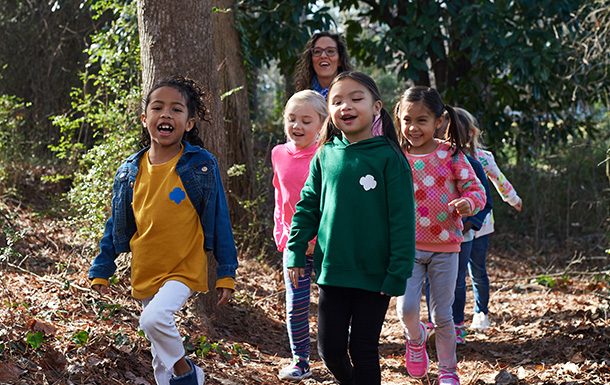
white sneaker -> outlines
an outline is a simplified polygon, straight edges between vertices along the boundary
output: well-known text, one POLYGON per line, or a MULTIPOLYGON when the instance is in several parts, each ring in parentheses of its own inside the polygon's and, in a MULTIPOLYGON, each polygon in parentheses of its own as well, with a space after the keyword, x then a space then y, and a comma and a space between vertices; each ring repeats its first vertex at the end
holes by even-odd
POLYGON ((481 313, 476 313, 474 314, 472 322, 470 326, 471 329, 484 330, 488 329, 490 327, 490 323, 487 314, 480 312, 481 313))

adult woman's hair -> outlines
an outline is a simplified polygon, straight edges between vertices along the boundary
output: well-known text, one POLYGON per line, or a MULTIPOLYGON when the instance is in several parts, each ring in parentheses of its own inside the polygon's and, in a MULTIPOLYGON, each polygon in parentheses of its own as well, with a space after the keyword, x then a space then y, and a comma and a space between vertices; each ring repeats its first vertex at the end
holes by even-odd
POLYGON ((312 57, 312 50, 316 43, 316 41, 322 37, 327 37, 332 39, 336 42, 339 58, 337 74, 346 71, 351 71, 352 67, 349 62, 349 56, 347 50, 347 46, 343 37, 337 34, 326 31, 314 33, 306 44, 304 49, 297 63, 294 77, 295 79, 295 91, 299 91, 307 89, 311 89, 312 81, 316 75, 313 64, 312 57))

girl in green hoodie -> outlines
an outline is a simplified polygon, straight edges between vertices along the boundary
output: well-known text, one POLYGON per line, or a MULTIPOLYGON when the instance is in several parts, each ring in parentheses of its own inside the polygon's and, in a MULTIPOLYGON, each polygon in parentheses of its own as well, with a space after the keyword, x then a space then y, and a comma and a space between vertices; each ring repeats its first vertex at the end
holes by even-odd
POLYGON ((373 79, 359 72, 345 72, 338 75, 329 86, 328 104, 330 116, 319 140, 323 144, 311 163, 309 176, 304 187, 292 221, 290 237, 287 244, 287 265, 292 282, 296 287, 306 265, 305 253, 309 241, 317 234, 317 242, 314 254, 314 266, 319 287, 318 350, 321 358, 340 384, 347 385, 365 384, 370 385, 381 384, 378 346, 380 333, 391 296, 400 296, 412 271, 415 249, 414 203, 411 170, 399 146, 391 116, 383 109, 379 91, 373 79), (381 119, 383 135, 374 137, 371 130, 377 118, 381 119))

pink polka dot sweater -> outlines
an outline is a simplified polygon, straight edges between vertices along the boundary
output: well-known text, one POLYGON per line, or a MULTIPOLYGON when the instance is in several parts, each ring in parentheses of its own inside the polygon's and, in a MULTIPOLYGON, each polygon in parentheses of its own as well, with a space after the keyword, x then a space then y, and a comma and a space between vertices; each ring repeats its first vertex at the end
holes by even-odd
POLYGON ((463 153, 452 155, 453 151, 447 143, 439 142, 436 150, 431 153, 423 155, 413 155, 405 152, 413 174, 415 202, 416 206, 416 249, 427 251, 442 252, 459 252, 463 237, 462 233, 463 227, 460 215, 448 203, 460 197, 468 200, 475 214, 485 206, 486 200, 485 190, 477 178, 473 169, 463 153))

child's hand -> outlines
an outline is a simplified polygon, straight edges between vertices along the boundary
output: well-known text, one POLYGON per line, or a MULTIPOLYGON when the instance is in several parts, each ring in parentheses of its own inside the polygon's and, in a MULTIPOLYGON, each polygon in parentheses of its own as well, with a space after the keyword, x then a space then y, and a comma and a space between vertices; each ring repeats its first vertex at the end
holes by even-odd
POLYGON ((308 242, 308 247, 305 254, 308 256, 314 255, 313 254, 315 246, 315 242, 310 242, 309 244, 308 242))
POLYGON ((109 292, 109 287, 101 284, 96 284, 91 286, 92 289, 101 294, 108 294, 109 292))
POLYGON ((305 273, 305 268, 300 268, 294 267, 292 268, 288 268, 288 274, 294 288, 298 288, 298 285, 299 277, 303 277, 305 273))
POLYGON ((468 200, 463 198, 457 198, 459 199, 455 199, 448 203, 448 206, 454 208, 460 216, 465 217, 471 216, 472 214, 472 209, 468 200))
POLYGON ((514 208, 517 212, 521 212, 522 210, 522 201, 520 198, 519 201, 513 206, 514 208))
POLYGON ((227 304, 233 293, 233 290, 228 288, 217 288, 218 294, 218 299, 217 306, 221 306, 227 304))
POLYGON ((465 222, 463 226, 463 229, 462 233, 465 234, 469 231, 470 231, 472 227, 472 223, 468 221, 469 222, 465 222))

